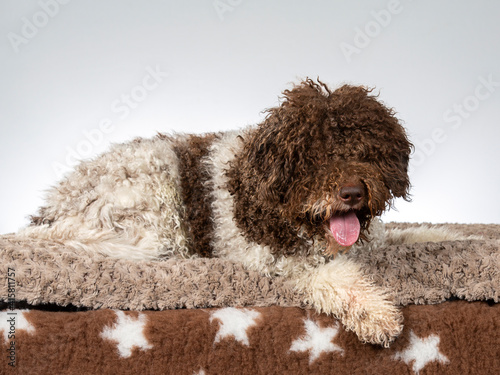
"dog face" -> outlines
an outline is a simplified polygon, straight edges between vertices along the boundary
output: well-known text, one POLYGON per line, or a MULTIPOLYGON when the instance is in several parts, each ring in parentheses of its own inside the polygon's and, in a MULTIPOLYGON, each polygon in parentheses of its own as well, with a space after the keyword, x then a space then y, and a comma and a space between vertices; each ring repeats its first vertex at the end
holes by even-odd
POLYGON ((281 106, 269 110, 267 118, 249 138, 244 140, 244 149, 233 164, 230 190, 235 196, 235 216, 240 227, 255 241, 261 242, 274 248, 290 246, 296 251, 305 244, 297 238, 324 239, 327 244, 325 252, 332 255, 340 249, 349 247, 360 239, 365 239, 371 218, 379 215, 392 204, 392 200, 397 197, 408 199, 409 182, 407 171, 411 145, 393 112, 382 104, 365 88, 346 85, 332 92, 324 84, 308 80, 293 89, 284 92, 284 100, 281 106))

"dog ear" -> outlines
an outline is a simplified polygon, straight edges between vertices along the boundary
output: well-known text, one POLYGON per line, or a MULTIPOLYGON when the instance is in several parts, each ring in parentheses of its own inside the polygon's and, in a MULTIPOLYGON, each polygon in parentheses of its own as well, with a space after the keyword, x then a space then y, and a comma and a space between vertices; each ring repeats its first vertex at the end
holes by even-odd
POLYGON ((393 110, 388 110, 386 122, 390 123, 392 130, 390 140, 390 147, 385 154, 385 160, 382 161, 382 166, 388 188, 389 188, 393 197, 400 197, 410 202, 410 196, 409 191, 411 187, 408 173, 410 156, 414 147, 408 139, 406 132, 394 115, 393 110))
POLYGON ((270 116, 265 123, 254 134, 252 138, 246 145, 245 156, 242 163, 239 167, 241 172, 249 175, 246 182, 253 181, 253 188, 258 200, 275 205, 280 205, 286 203, 288 192, 294 179, 294 162, 292 159, 293 151, 290 152, 289 145, 281 143, 284 136, 282 127, 278 119, 270 116))
POLYGON ((315 178, 314 170, 323 158, 321 149, 316 146, 324 122, 328 120, 328 97, 331 93, 323 83, 307 79, 292 89, 283 91, 284 99, 280 106, 269 110, 266 119, 258 128, 251 141, 247 142, 246 155, 246 160, 252 167, 258 180, 255 191, 259 198, 272 204, 287 205, 287 212, 294 212, 290 208, 303 202, 307 188, 315 178))
POLYGON ((410 183, 408 173, 409 156, 413 148, 406 135, 406 131, 401 125, 393 110, 378 100, 378 95, 372 94, 373 89, 360 86, 343 85, 332 93, 332 105, 340 116, 349 117, 348 122, 366 125, 377 128, 369 130, 377 141, 379 151, 375 156, 384 176, 385 182, 393 197, 401 197, 409 201, 410 183))
POLYGON ((411 187, 408 175, 408 164, 409 158, 404 156, 389 172, 389 178, 387 183, 391 192, 394 197, 401 197, 404 199, 409 201, 410 194, 409 193, 410 187, 411 187))

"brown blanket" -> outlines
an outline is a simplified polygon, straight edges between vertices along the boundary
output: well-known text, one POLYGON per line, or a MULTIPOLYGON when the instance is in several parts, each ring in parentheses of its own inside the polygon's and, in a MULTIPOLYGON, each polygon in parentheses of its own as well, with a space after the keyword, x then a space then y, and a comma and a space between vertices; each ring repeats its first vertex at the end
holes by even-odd
POLYGON ((211 309, 156 311, 125 313, 108 309, 76 313, 31 311, 17 314, 28 322, 16 331, 15 357, 18 365, 12 369, 5 354, 0 361, 0 373, 39 374, 263 374, 479 374, 497 374, 500 367, 500 305, 489 306, 486 302, 470 302, 456 301, 433 306, 411 306, 404 308, 405 332, 389 349, 361 344, 353 333, 346 332, 332 319, 303 309, 274 307, 239 309, 211 309))
MULTIPOLYGON (((500 312, 498 303, 500 299, 500 225, 447 225, 448 228, 484 239, 388 246, 376 252, 351 254, 378 283, 392 289, 399 304, 404 305, 405 330, 389 350, 361 344, 353 333, 344 331, 334 318, 316 314, 301 304, 301 298, 285 280, 267 278, 245 270, 238 264, 216 259, 169 260, 161 262, 140 262, 109 259, 95 254, 67 252, 57 243, 18 241, 14 234, 0 237, 0 271, 5 281, 0 287, 0 300, 5 310, 0 313, 0 338, 4 355, 0 361, 0 373, 41 374, 145 373, 198 374, 301 374, 305 373, 370 374, 496 374, 500 368, 500 312), (69 305, 93 310, 80 312, 20 311, 21 302, 39 310, 41 304, 69 305), (410 304, 436 303, 458 298, 480 302, 451 301, 436 305, 416 306, 410 304), (143 310, 185 308, 206 308, 137 312, 143 310)), ((411 224, 391 224, 388 229, 407 228, 411 224)))

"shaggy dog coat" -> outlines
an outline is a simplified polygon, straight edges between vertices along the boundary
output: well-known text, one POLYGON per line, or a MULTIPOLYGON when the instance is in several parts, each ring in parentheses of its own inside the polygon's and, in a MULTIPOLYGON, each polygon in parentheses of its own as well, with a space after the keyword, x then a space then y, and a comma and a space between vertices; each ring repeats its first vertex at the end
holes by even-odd
POLYGON ((159 259, 167 257, 188 258, 194 256, 219 257, 241 262, 249 269, 290 279, 305 296, 305 301, 319 311, 338 317, 347 329, 353 330, 363 341, 387 346, 402 330, 402 316, 392 303, 387 292, 373 285, 356 264, 337 252, 355 246, 368 246, 370 241, 377 241, 380 226, 374 218, 388 208, 395 197, 406 198, 409 186, 407 169, 411 145, 392 111, 379 102, 366 88, 345 85, 332 92, 324 83, 307 80, 290 90, 286 90, 281 105, 268 111, 266 119, 259 125, 234 132, 200 135, 159 135, 152 139, 137 139, 132 142, 113 146, 112 150, 93 160, 84 162, 71 174, 48 193, 46 204, 22 233, 26 236, 56 240, 67 246, 129 259, 159 259))

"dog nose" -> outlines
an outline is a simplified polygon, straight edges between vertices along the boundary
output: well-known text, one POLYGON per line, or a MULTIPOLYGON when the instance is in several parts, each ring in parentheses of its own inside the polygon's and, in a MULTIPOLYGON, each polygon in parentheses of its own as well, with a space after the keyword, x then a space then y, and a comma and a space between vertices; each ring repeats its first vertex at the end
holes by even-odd
POLYGON ((360 202, 364 199, 365 193, 365 189, 363 185, 359 184, 351 185, 342 186, 339 191, 339 197, 341 201, 348 205, 353 206, 360 202))

